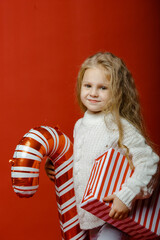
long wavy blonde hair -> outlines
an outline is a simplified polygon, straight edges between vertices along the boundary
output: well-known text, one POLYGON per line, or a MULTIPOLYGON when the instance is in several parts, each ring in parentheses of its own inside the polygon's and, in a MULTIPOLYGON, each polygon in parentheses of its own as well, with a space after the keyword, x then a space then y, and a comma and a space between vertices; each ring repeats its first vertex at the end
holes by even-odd
POLYGON ((135 86, 134 80, 131 74, 127 68, 123 60, 108 52, 100 52, 92 56, 91 56, 85 60, 80 69, 77 80, 77 96, 79 104, 82 110, 86 111, 87 109, 81 101, 80 95, 83 78, 85 71, 88 69, 96 67, 102 67, 106 73, 106 77, 110 72, 110 85, 109 85, 111 92, 111 96, 110 102, 106 105, 108 106, 105 111, 106 113, 110 111, 114 115, 117 126, 118 126, 119 134, 118 144, 120 148, 126 148, 126 155, 129 162, 131 168, 134 168, 131 160, 129 157, 129 150, 127 146, 123 145, 123 129, 120 118, 121 116, 127 120, 138 129, 138 130, 145 138, 148 143, 148 137, 145 130, 144 123, 141 112, 140 107, 138 93, 135 86))

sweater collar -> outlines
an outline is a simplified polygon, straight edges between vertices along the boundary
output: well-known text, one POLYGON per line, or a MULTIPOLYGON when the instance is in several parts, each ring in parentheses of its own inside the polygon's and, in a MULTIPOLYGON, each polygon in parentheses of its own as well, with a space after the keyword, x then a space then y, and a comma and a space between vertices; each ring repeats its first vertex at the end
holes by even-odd
POLYGON ((103 112, 96 113, 92 113, 88 111, 86 111, 82 120, 82 123, 85 125, 93 125, 99 123, 97 124, 104 123, 107 119, 107 123, 109 121, 113 121, 113 115, 110 113, 107 114, 103 112))

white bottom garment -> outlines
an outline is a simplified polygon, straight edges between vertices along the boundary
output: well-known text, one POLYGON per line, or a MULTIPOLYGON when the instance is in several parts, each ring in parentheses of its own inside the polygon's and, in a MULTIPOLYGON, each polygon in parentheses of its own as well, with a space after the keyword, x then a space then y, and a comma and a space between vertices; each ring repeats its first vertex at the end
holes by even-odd
POLYGON ((92 229, 89 230, 89 234, 90 240, 128 240, 129 238, 129 236, 116 228, 107 223, 105 223, 105 224, 99 227, 92 229))

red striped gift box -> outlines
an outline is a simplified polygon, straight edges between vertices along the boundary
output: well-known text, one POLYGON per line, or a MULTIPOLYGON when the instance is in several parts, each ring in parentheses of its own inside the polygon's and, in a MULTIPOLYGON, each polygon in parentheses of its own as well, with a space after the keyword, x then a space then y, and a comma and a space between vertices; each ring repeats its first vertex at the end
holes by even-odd
POLYGON ((120 190, 122 185, 134 172, 130 170, 128 160, 119 152, 112 148, 109 149, 109 150, 95 160, 85 192, 81 203, 81 207, 91 213, 107 222, 111 224, 122 231, 127 233, 134 239, 154 239, 160 236, 160 188, 158 187, 154 192, 150 198, 136 201, 134 206, 128 218, 124 220, 115 220, 109 217, 109 213, 112 205, 112 203, 104 203, 102 199, 106 196, 110 195, 120 190))

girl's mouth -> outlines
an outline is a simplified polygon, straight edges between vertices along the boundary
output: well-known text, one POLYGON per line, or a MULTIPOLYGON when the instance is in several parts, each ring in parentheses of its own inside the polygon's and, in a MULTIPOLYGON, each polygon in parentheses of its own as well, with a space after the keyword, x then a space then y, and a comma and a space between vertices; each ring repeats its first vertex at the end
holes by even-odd
POLYGON ((101 101, 98 100, 88 99, 89 102, 94 103, 99 103, 101 101))

